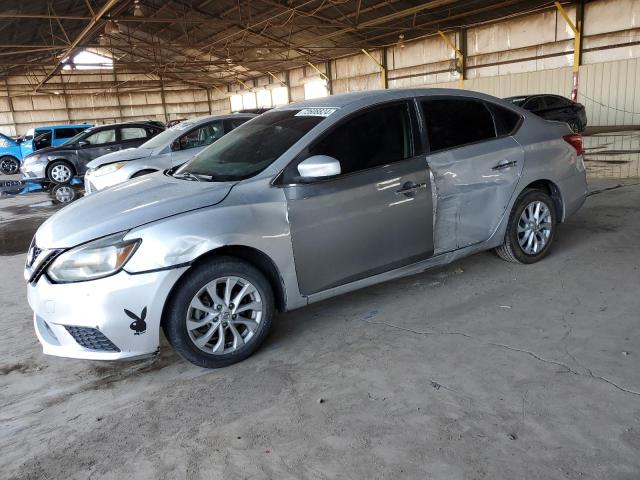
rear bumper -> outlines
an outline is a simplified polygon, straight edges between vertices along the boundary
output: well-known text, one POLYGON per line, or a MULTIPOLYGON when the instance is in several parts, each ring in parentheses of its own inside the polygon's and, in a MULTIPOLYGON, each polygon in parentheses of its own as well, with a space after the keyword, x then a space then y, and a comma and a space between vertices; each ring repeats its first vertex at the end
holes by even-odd
POLYGON ((578 164, 574 174, 559 182, 559 186, 562 197, 562 201, 564 209, 562 221, 564 222, 569 217, 577 212, 584 204, 588 193, 588 189, 583 159, 582 157, 578 157, 578 164))
POLYGON ((92 281, 66 284, 53 284, 43 275, 35 285, 28 284, 28 301, 34 312, 34 327, 45 354, 72 358, 98 360, 116 360, 137 358, 156 353, 159 347, 159 333, 162 311, 170 290, 187 267, 142 274, 131 275, 123 271, 113 276, 92 281), (134 320, 127 315, 125 309, 140 317, 144 317, 144 322, 133 327, 134 320))

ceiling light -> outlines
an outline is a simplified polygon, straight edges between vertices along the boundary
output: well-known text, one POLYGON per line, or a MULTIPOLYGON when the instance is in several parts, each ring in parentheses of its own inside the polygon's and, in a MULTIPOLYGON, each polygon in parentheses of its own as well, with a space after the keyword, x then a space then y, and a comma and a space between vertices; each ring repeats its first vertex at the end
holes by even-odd
POLYGON ((398 39, 398 46, 399 48, 403 48, 405 47, 404 38, 405 38, 404 34, 399 34, 398 39))
POLYGON ((144 17, 145 15, 144 9, 140 3, 140 0, 134 0, 134 7, 133 16, 136 17, 144 17))

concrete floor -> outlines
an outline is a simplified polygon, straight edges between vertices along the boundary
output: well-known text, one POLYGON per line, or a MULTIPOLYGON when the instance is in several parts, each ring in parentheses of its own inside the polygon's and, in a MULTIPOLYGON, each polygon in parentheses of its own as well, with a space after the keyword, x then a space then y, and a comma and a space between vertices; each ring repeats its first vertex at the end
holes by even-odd
POLYGON ((28 201, 15 197, 0 199, 0 283, 4 289, 0 329, 0 477, 11 479, 74 479, 97 478, 176 479, 253 478, 438 479, 590 479, 627 480, 640 478, 640 237, 640 184, 615 189, 618 182, 598 183, 583 209, 562 227, 549 257, 535 266, 506 264, 491 253, 480 254, 437 270, 359 291, 278 317, 264 346, 252 358, 229 368, 209 372, 182 361, 165 344, 155 360, 114 364, 44 357, 34 335, 22 277, 23 253, 36 225, 57 208, 48 192, 30 194, 28 201))

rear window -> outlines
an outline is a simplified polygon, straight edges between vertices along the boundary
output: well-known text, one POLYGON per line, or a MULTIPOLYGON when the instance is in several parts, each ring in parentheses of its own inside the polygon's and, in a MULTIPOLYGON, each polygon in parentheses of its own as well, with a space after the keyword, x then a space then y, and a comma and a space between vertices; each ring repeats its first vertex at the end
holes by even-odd
POLYGON ((435 152, 495 138, 496 132, 492 115, 483 102, 463 99, 429 99, 421 102, 426 122, 430 151, 435 152))
POLYGON ((54 129, 54 139, 65 139, 70 138, 83 131, 85 128, 69 127, 67 128, 60 128, 54 129))
POLYGON ((493 104, 488 104, 489 109, 492 111, 494 118, 496 130, 498 136, 511 135, 518 125, 521 117, 516 113, 506 108, 493 104))

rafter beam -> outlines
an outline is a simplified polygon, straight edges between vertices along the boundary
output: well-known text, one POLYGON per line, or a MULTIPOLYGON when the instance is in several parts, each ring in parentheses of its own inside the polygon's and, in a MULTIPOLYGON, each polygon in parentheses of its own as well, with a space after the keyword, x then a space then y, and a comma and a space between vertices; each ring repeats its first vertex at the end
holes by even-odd
POLYGON ((69 47, 62 56, 55 67, 47 74, 46 74, 44 79, 40 81, 33 91, 36 92, 58 72, 65 58, 69 57, 82 41, 86 39, 103 16, 121 0, 108 0, 98 12, 96 12, 89 22, 76 38, 73 41, 69 47))

